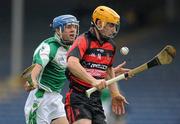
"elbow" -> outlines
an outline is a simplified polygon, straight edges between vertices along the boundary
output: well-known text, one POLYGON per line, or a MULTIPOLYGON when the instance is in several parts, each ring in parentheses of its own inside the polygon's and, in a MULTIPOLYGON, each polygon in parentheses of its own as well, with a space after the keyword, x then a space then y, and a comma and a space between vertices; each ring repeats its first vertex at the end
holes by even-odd
POLYGON ((70 69, 73 67, 73 62, 72 61, 68 61, 67 64, 67 68, 70 69))

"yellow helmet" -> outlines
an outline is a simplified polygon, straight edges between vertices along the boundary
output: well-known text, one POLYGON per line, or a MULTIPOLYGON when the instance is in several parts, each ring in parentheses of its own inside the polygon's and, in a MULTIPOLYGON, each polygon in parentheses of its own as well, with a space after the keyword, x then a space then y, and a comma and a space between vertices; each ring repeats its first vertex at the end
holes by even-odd
POLYGON ((92 15, 92 20, 95 25, 97 19, 101 20, 103 22, 108 23, 106 22, 115 24, 119 25, 120 21, 120 16, 112 9, 108 7, 104 6, 101 6, 97 7, 94 11, 92 15))
POLYGON ((108 7, 104 6, 101 6, 97 7, 94 11, 92 15, 92 23, 99 31, 102 30, 103 30, 104 26, 108 23, 110 23, 115 24, 116 30, 117 31, 110 36, 105 36, 104 34, 100 34, 104 37, 113 38, 117 35, 118 31, 119 33, 120 23, 120 16, 112 9, 108 7), (96 25, 98 24, 96 24, 98 19, 99 20, 103 23, 102 24, 100 27, 96 25))

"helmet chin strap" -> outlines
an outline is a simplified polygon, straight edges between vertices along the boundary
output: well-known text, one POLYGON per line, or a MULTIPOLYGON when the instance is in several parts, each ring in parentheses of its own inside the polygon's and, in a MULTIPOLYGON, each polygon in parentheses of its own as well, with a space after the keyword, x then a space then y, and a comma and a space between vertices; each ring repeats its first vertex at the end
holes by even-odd
POLYGON ((96 27, 96 26, 92 28, 94 33, 95 33, 96 36, 98 40, 101 45, 105 42, 103 41, 108 41, 110 39, 108 38, 103 37, 103 36, 96 27))
POLYGON ((55 34, 55 38, 59 44, 65 47, 68 47, 70 45, 72 44, 66 44, 61 37, 63 36, 60 37, 56 32, 55 34))
POLYGON ((95 30, 96 30, 98 34, 100 39, 103 40, 109 40, 111 38, 109 37, 108 37, 104 35, 100 32, 101 31, 103 27, 101 29, 100 31, 99 28, 95 25, 95 30))
MULTIPOLYGON (((65 47, 67 47, 73 44, 73 41, 72 41, 68 40, 71 38, 69 37, 67 37, 67 40, 64 40, 62 36, 62 33, 63 31, 61 27, 59 27, 59 31, 57 32, 55 32, 55 37, 59 44, 65 47)), ((73 34, 76 35, 77 38, 78 33, 77 35, 77 31, 76 33, 73 34)), ((65 27, 64 26, 64 28, 65 28, 65 27)), ((78 30, 78 29, 77 28, 77 30, 78 30)), ((68 36, 68 35, 67 34, 67 36, 68 36)))
MULTIPOLYGON (((106 36, 104 35, 99 31, 103 30, 104 26, 108 23, 105 22, 102 22, 102 26, 101 27, 97 26, 98 25, 93 22, 91 22, 91 26, 94 27, 95 27, 95 28, 99 34, 102 41, 103 40, 108 40, 115 37, 117 33, 112 34, 111 36, 106 36)), ((118 30, 120 29, 116 29, 118 30)), ((119 31, 117 31, 117 32, 118 32, 119 31)))

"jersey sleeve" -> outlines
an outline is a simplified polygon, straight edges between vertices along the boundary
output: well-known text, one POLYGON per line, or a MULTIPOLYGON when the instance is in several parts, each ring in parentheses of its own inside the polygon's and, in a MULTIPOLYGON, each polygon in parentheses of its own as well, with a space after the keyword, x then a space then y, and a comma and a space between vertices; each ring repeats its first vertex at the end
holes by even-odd
POLYGON ((51 49, 49 44, 43 44, 39 46, 36 50, 34 54, 33 61, 33 63, 39 64, 44 68, 48 63, 51 58, 51 54, 49 53, 51 53, 51 49))
POLYGON ((75 40, 73 44, 69 50, 67 54, 67 59, 71 56, 77 57, 77 58, 81 60, 87 48, 87 41, 84 36, 85 35, 82 35, 80 36, 75 40))

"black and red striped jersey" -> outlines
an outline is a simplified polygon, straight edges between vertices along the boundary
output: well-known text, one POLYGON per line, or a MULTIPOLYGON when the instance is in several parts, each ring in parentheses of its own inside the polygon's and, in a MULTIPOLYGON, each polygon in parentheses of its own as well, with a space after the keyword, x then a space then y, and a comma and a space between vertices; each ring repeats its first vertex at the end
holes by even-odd
MULTIPOLYGON (((98 79, 104 79, 107 75, 107 71, 108 67, 111 67, 114 60, 115 53, 116 49, 114 42, 111 39, 107 41, 105 40, 101 45, 96 36, 89 31, 83 34, 78 37, 77 38, 70 49, 69 50, 67 55, 67 59, 71 56, 73 56, 79 58, 80 62, 81 65, 85 68, 87 72, 95 78, 98 79)), ((68 71, 68 68, 67 71, 69 73, 66 73, 71 85, 82 85, 84 88, 84 86, 88 88, 93 87, 90 84, 78 78, 68 71)))

